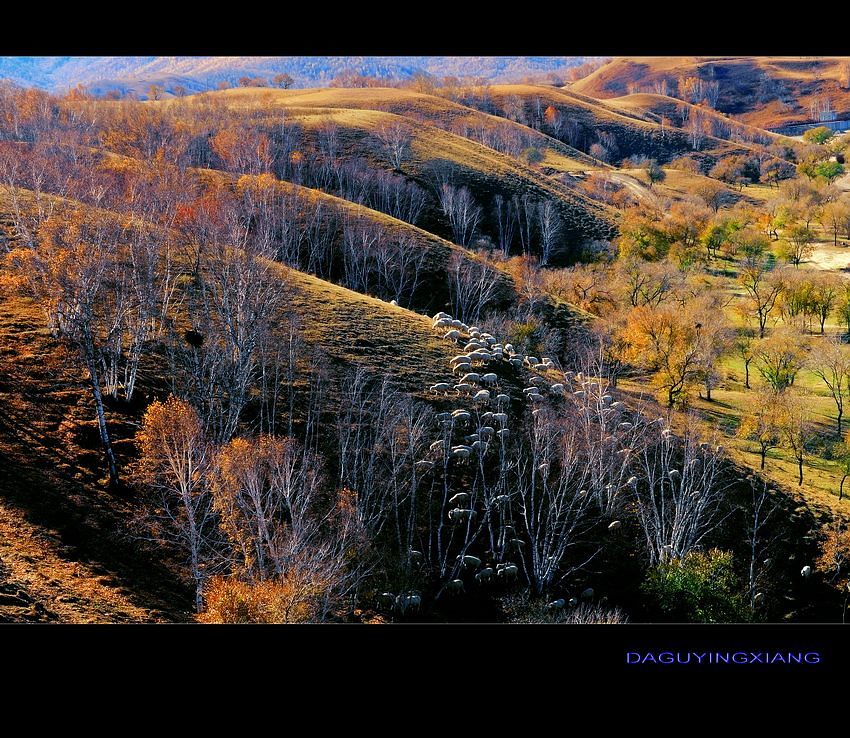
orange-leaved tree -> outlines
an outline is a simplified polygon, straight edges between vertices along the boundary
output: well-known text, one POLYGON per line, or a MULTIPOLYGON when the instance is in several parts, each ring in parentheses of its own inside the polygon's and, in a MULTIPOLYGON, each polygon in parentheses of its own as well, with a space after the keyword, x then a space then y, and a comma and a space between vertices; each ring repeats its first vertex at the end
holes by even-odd
POLYGON ((148 407, 136 439, 140 454, 135 470, 139 480, 158 492, 162 515, 157 518, 155 527, 158 534, 165 539, 176 543, 187 552, 193 581, 195 586, 195 604, 198 611, 202 609, 209 535, 213 526, 212 500, 208 490, 208 476, 213 449, 207 440, 198 414, 189 403, 171 396, 164 402, 156 401, 148 407))

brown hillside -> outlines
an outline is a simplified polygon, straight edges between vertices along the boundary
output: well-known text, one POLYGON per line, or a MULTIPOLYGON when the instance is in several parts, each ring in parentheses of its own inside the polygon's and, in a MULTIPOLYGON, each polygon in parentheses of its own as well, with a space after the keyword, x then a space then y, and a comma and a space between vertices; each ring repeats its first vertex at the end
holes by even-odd
POLYGON ((810 105, 828 100, 840 119, 850 115, 850 79, 847 75, 848 58, 840 57, 811 58, 784 57, 622 57, 615 59, 572 85, 570 89, 597 98, 614 98, 637 92, 657 92, 665 82, 670 94, 675 94, 677 82, 682 77, 699 77, 705 80, 716 80, 719 84, 718 111, 736 116, 742 122, 764 128, 771 128, 793 123, 806 122, 811 119, 810 105))
MULTIPOLYGON (((634 111, 619 109, 605 102, 593 101, 582 95, 573 94, 570 90, 564 90, 526 85, 500 85, 492 87, 492 95, 495 103, 504 105, 508 98, 522 98, 535 107, 539 99, 541 106, 553 106, 575 126, 576 146, 581 149, 588 149, 595 142, 607 136, 617 145, 612 157, 618 161, 626 157, 641 156, 666 161, 693 152, 693 147, 690 138, 685 131, 661 127, 658 122, 650 120, 634 111)), ((701 151, 715 158, 732 153, 743 153, 747 147, 709 135, 701 145, 701 151)))

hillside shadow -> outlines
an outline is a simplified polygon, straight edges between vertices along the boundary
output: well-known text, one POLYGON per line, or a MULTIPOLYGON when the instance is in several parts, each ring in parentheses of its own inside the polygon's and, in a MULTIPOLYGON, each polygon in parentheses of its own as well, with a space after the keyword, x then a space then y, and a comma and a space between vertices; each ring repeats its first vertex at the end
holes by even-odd
MULTIPOLYGON (((48 437, 37 425, 37 419, 68 410, 48 397, 38 397, 37 409, 28 403, 16 411, 6 401, 0 409, 0 498, 23 514, 27 521, 56 535, 61 543, 55 554, 65 560, 86 565, 95 573, 108 578, 110 587, 121 592, 133 605, 154 612, 153 618, 185 622, 191 609, 192 593, 173 568, 164 561, 151 556, 131 534, 128 526, 133 514, 132 501, 100 491, 96 473, 80 464, 90 460, 95 470, 100 462, 100 452, 90 451, 83 454, 48 437)), ((6 374, 5 389, 17 389, 6 374)))

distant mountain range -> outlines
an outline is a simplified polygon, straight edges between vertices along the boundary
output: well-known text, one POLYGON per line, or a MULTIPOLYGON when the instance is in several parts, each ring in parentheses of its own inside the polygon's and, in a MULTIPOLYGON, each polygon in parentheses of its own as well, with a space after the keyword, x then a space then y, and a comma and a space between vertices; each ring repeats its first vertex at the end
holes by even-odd
POLYGON ((293 77, 296 87, 324 86, 340 73, 349 69, 364 75, 399 80, 421 71, 436 76, 476 76, 495 81, 517 80, 523 77, 563 71, 586 61, 586 56, 507 56, 503 57, 397 56, 293 56, 261 57, 257 56, 229 57, 107 56, 67 57, 0 57, 0 78, 10 79, 16 83, 61 92, 82 83, 97 93, 111 89, 136 90, 155 83, 167 88, 180 84, 190 92, 213 88, 223 81, 234 84, 242 75, 268 77, 284 72, 293 77))

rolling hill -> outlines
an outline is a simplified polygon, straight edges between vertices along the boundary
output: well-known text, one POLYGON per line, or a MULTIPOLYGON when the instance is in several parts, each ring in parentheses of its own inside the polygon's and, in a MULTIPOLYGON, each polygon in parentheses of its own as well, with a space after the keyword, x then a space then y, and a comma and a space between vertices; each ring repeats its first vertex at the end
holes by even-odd
POLYGON ((763 128, 773 128, 817 119, 812 113, 813 106, 823 109, 827 102, 838 118, 846 118, 850 113, 850 80, 847 57, 618 57, 574 84, 569 88, 592 97, 604 99, 622 97, 631 93, 659 93, 676 95, 680 78, 693 77, 718 85, 715 108, 745 123, 763 128))
MULTIPOLYGON (((571 187, 514 157, 509 156, 477 142, 430 124, 375 108, 409 97, 397 95, 395 90, 370 90, 353 95, 348 90, 337 96, 334 90, 308 95, 308 100, 326 104, 337 99, 343 104, 353 97, 361 107, 302 106, 288 105, 288 101, 298 102, 299 94, 234 90, 208 94, 239 111, 253 112, 259 104, 263 105, 263 120, 270 124, 276 119, 271 111, 278 105, 286 108, 288 121, 300 124, 306 135, 317 136, 324 125, 334 124, 339 132, 342 156, 367 158, 371 166, 392 169, 376 149, 374 134, 380 127, 401 122, 411 134, 410 155, 400 172, 429 191, 433 191, 435 176, 442 170, 458 185, 467 186, 485 209, 484 221, 492 238, 496 228, 490 222, 492 200, 498 193, 508 198, 518 193, 526 194, 538 199, 551 199, 563 219, 564 244, 552 258, 563 261, 573 260, 583 244, 593 239, 610 239, 616 231, 616 213, 571 187)), ((439 214, 433 210, 422 226, 431 231, 442 228, 439 214)), ((427 108, 457 112, 457 107, 429 99, 427 108)), ((552 149, 556 157, 563 156, 553 142, 552 149)), ((172 106, 180 103, 168 101, 161 104, 172 106)), ((559 147, 568 154, 568 147, 559 147)))

